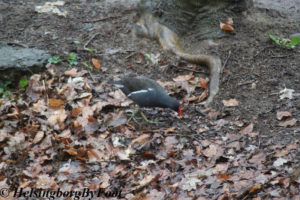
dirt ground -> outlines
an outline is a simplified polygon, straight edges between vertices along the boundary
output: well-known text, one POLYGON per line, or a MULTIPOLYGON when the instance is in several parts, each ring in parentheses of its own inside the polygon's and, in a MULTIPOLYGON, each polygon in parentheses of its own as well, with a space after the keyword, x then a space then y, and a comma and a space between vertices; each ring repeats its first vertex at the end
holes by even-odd
MULTIPOLYGON (((300 45, 292 50, 280 47, 269 39, 269 34, 288 38, 291 34, 300 33, 300 17, 298 8, 276 10, 263 7, 260 2, 255 1, 260 8, 255 8, 244 13, 240 19, 234 19, 235 32, 218 41, 218 45, 208 48, 206 52, 220 56, 224 67, 220 82, 220 90, 211 106, 211 111, 216 117, 199 115, 199 110, 206 111, 201 105, 191 102, 185 103, 183 108, 184 118, 180 119, 170 111, 155 109, 146 109, 146 113, 151 119, 163 122, 162 124, 135 124, 136 130, 149 129, 166 129, 176 126, 177 134, 190 135, 186 140, 201 140, 213 138, 221 138, 228 134, 238 134, 241 129, 250 123, 254 125, 253 132, 259 133, 257 138, 243 137, 242 143, 249 145, 256 145, 260 149, 267 149, 271 146, 287 146, 293 143, 299 144, 300 134, 300 55, 300 45), (276 117, 277 111, 287 111, 297 120, 296 124, 287 127, 279 125, 280 121, 276 117), (286 88, 295 90, 293 99, 280 99, 280 91, 286 88), (236 99, 239 103, 237 107, 225 107, 222 100, 236 99)), ((16 42, 48 51, 53 55, 64 57, 70 52, 74 52, 78 54, 80 62, 89 62, 93 58, 98 58, 104 71, 90 70, 92 82, 100 82, 110 80, 120 74, 134 74, 143 75, 160 81, 170 81, 177 76, 191 73, 179 67, 187 68, 193 66, 177 58, 172 54, 162 50, 157 42, 135 37, 133 29, 136 18, 135 1, 115 1, 99 1, 95 0, 73 1, 68 1, 60 8, 68 12, 66 17, 58 16, 54 14, 40 13, 35 11, 35 5, 42 5, 46 1, 38 0, 19 1, 15 0, 1 0, 0 5, 0 41, 16 42), (160 54, 158 65, 153 64, 143 54, 160 54), (84 49, 85 43, 87 48, 97 50, 93 53, 84 49), (76 45, 74 41, 81 41, 76 45)), ((197 41, 189 35, 181 39, 185 48, 198 52, 202 41, 197 41)), ((289 164, 289 168, 296 169, 299 165, 300 160, 299 152, 289 164)), ((207 77, 207 70, 199 65, 197 69, 205 73, 194 72, 195 76, 207 77)), ((56 66, 62 70, 66 70, 67 64, 64 62, 56 66)), ((195 91, 194 96, 200 95, 201 89, 195 91)), ((178 98, 182 98, 184 94, 174 94, 178 98)), ((79 68, 85 67, 80 64, 79 68)), ((125 110, 129 108, 120 108, 125 110)))

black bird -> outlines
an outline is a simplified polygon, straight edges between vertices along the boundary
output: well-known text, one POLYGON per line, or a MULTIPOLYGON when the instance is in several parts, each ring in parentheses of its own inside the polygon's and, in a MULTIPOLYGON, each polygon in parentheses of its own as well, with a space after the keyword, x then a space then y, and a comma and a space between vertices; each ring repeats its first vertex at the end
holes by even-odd
POLYGON ((107 83, 114 85, 122 90, 123 93, 141 107, 154 107, 169 108, 177 112, 180 117, 182 117, 181 106, 179 102, 175 99, 169 96, 165 89, 154 80, 148 78, 143 76, 134 77, 130 77, 120 76, 121 80, 115 81, 110 81, 107 83))

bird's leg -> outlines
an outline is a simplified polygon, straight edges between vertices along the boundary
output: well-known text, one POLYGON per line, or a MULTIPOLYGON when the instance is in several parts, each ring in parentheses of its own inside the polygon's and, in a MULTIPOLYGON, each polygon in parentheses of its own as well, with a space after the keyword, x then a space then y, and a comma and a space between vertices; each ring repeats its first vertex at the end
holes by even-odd
POLYGON ((148 123, 157 124, 162 122, 160 122, 148 120, 144 113, 139 109, 139 112, 143 119, 148 123))
POLYGON ((136 116, 136 113, 139 112, 141 116, 147 123, 156 124, 161 123, 159 122, 149 120, 139 107, 138 106, 138 110, 136 112, 136 107, 134 104, 132 113, 129 119, 128 118, 128 122, 130 122, 132 120, 137 123, 138 123, 136 116))
POLYGON ((144 113, 143 113, 141 109, 139 109, 139 112, 143 119, 148 123, 154 123, 152 121, 148 120, 144 113))
POLYGON ((136 112, 137 113, 135 105, 134 104, 132 113, 129 119, 128 118, 128 122, 130 122, 132 120, 137 123, 138 123, 135 117, 136 112))

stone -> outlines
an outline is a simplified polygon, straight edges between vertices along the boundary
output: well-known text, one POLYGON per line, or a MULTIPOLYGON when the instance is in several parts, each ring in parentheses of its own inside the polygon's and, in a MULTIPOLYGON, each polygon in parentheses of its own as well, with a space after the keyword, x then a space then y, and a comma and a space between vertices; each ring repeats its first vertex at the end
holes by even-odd
POLYGON ((5 81, 18 82, 19 78, 25 75, 30 75, 41 72, 45 70, 45 65, 47 61, 51 55, 45 51, 34 48, 26 48, 19 45, 12 46, 6 43, 0 43, 0 81, 5 81))

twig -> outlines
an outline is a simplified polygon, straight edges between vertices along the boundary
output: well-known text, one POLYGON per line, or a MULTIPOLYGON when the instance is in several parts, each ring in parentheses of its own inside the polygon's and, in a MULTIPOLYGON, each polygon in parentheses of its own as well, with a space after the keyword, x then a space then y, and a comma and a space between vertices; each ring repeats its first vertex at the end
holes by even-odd
POLYGON ((182 67, 174 66, 175 68, 185 70, 194 72, 199 73, 208 74, 206 72, 198 70, 191 69, 186 67, 182 67))
POLYGON ((93 81, 94 82, 96 82, 92 75, 90 71, 88 71, 89 74, 93 81))
POLYGON ((220 72, 222 73, 224 69, 227 64, 228 61, 231 56, 231 50, 229 50, 228 55, 222 67, 221 68, 220 72))
POLYGON ((250 81, 246 81, 242 83, 238 83, 238 86, 246 85, 249 84, 253 84, 251 83, 256 82, 252 80, 250 81))
POLYGON ((96 36, 100 34, 101 33, 97 33, 93 35, 84 45, 84 49, 86 49, 86 47, 96 36))
POLYGON ((19 46, 25 48, 29 48, 27 45, 16 42, 9 42, 6 44, 10 45, 14 45, 19 46))
POLYGON ((115 16, 110 16, 102 18, 91 20, 84 21, 83 23, 92 23, 102 21, 106 21, 104 20, 111 19, 118 18, 122 17, 122 15, 119 15, 115 16))

